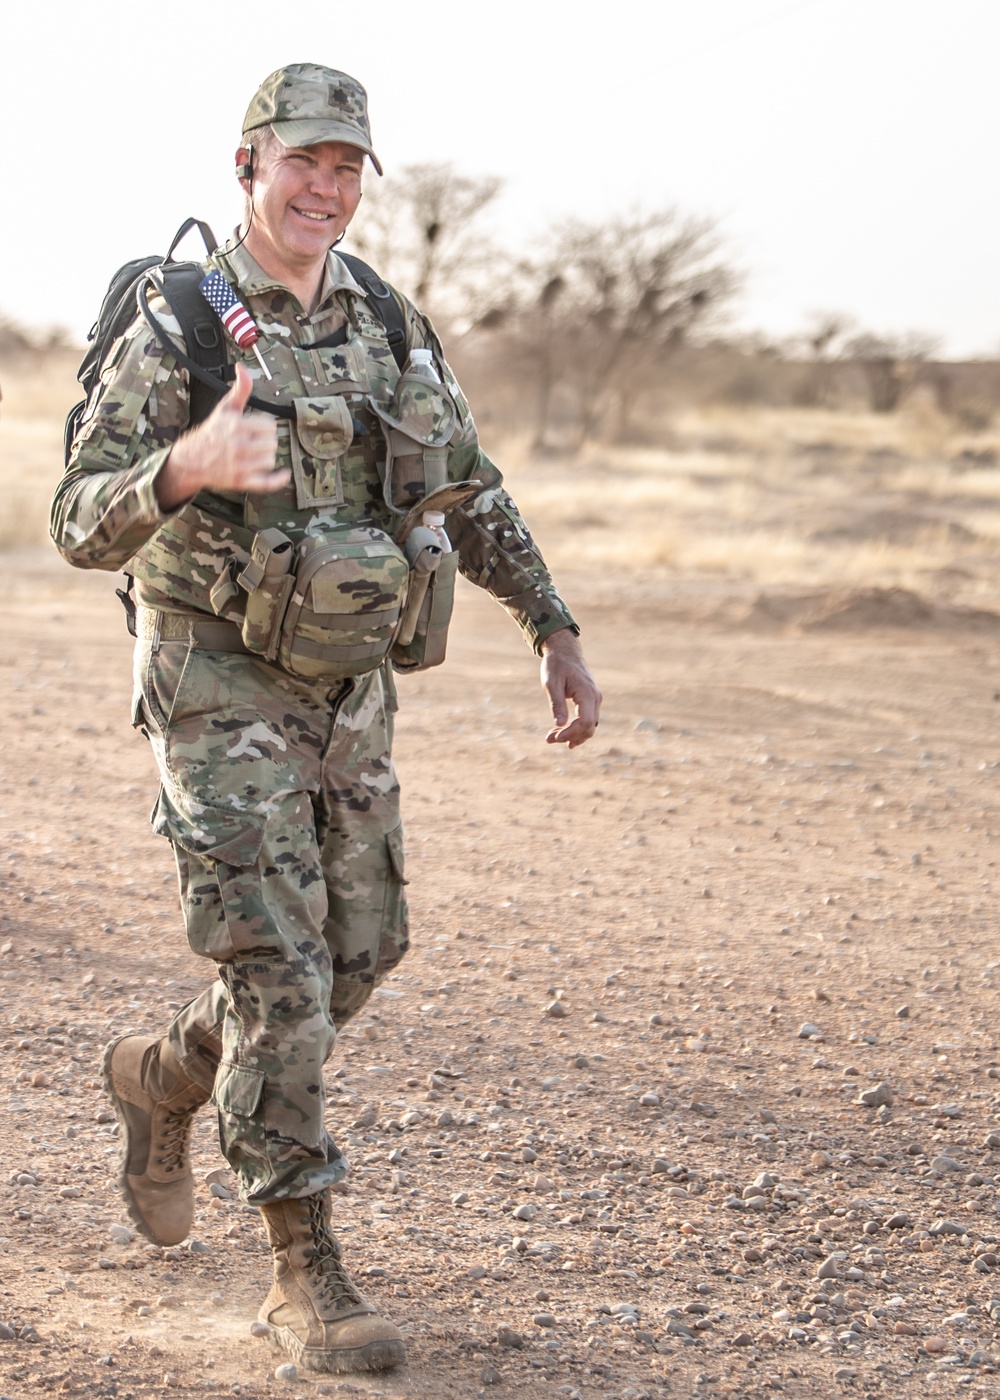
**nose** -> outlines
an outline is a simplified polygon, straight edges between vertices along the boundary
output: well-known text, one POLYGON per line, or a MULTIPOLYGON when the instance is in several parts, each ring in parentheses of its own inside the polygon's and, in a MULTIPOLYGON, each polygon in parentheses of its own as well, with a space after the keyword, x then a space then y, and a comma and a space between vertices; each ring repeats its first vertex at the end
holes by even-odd
POLYGON ((336 168, 325 169, 321 166, 317 166, 314 170, 311 182, 311 191, 320 198, 335 198, 339 193, 339 178, 336 168))

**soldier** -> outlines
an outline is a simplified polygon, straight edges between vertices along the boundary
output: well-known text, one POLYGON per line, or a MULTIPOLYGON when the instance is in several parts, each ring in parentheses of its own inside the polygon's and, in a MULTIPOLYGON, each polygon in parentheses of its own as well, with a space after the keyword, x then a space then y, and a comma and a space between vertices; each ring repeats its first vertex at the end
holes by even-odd
MULTIPOLYGON (((122 1035, 105 1052, 105 1082, 122 1126, 121 1190, 138 1229, 154 1243, 177 1244, 193 1223, 193 1186, 187 1147, 193 1116, 211 1097, 217 1109, 222 1150, 239 1179, 242 1200, 259 1208, 274 1256, 274 1284, 259 1313, 275 1340, 306 1368, 335 1371, 389 1368, 405 1359, 401 1334, 350 1281, 330 1226, 330 1190, 348 1167, 324 1125, 323 1069, 339 1028, 355 1015, 408 948, 398 787, 390 753, 395 694, 391 659, 369 656, 375 613, 365 613, 352 645, 325 646, 323 610, 349 592, 353 608, 393 599, 391 534, 430 491, 451 504, 445 524, 463 574, 491 592, 514 617, 539 656, 554 718, 548 741, 578 747, 597 727, 600 695, 580 652, 577 629, 494 466, 481 450, 469 409, 428 319, 395 290, 409 349, 430 351, 430 409, 407 456, 400 373, 372 297, 333 250, 358 207, 365 157, 382 173, 372 146, 364 88, 344 73, 299 63, 270 75, 250 102, 235 163, 247 206, 243 226, 205 265, 222 273, 257 323, 268 380, 249 351, 236 351, 233 387, 202 422, 189 425, 191 376, 139 316, 113 348, 85 414, 52 507, 52 538, 71 565, 130 572, 138 605, 133 720, 151 739, 162 783, 152 823, 173 844, 189 946, 217 965, 216 981, 176 1015, 162 1037, 122 1035), (301 559, 315 545, 347 537, 363 541, 360 576, 313 601, 316 655, 348 658, 303 666, 245 625, 255 577, 246 563, 262 538, 265 558, 301 559), (245 410, 251 393, 286 416, 245 410)), ((162 299, 149 303, 183 354, 179 325, 162 299)))

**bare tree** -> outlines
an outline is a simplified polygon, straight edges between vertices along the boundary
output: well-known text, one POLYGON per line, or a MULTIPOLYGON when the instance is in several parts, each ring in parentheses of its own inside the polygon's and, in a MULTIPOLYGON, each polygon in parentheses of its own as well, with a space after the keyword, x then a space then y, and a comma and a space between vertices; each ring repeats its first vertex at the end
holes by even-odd
POLYGON ((912 332, 896 335, 878 335, 866 332, 855 337, 846 346, 846 353, 861 371, 866 385, 871 409, 878 413, 892 413, 898 408, 917 379, 923 364, 933 352, 938 342, 935 337, 919 332, 912 332))
POLYGON ((554 229, 540 258, 521 268, 522 284, 529 288, 518 306, 516 339, 536 387, 536 442, 545 442, 557 390, 569 396, 573 403, 577 442, 603 431, 628 433, 638 400, 663 385, 670 360, 694 329, 705 324, 736 290, 737 274, 720 257, 715 229, 709 222, 682 218, 673 209, 592 224, 573 220, 554 229))
POLYGON ((368 189, 351 234, 351 245, 379 272, 434 315, 460 331, 488 311, 495 293, 493 289, 502 260, 483 226, 482 216, 496 198, 503 183, 496 177, 469 177, 447 164, 420 164, 404 168, 398 177, 389 177, 368 189))
POLYGON ((796 403, 806 407, 816 407, 830 402, 837 365, 843 356, 847 337, 856 325, 854 318, 845 313, 826 311, 815 311, 808 316, 805 331, 791 342, 788 352, 794 357, 804 356, 806 364, 801 377, 795 387, 794 396, 796 403))

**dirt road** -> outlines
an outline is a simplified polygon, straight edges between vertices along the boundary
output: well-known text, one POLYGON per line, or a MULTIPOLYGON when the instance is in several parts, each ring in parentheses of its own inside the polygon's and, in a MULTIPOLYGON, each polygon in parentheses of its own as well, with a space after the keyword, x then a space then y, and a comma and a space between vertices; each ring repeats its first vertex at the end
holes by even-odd
MULTIPOLYGON (((110 577, 75 575, 47 553, 8 555, 0 691, 4 727, 0 899, 0 1390, 4 1397, 148 1396, 637 1397, 1000 1394, 1000 1098, 995 911, 1000 619, 899 607, 899 596, 791 603, 664 585, 644 600, 606 595, 581 610, 588 653, 608 695, 598 739, 572 756, 543 745, 547 717, 533 661, 500 611, 465 588, 448 668, 404 683, 399 733, 415 950, 341 1040, 328 1072, 330 1126, 354 1165, 335 1220, 354 1273, 406 1332, 411 1362, 395 1377, 272 1379, 280 1357, 249 1335, 269 1267, 259 1222, 231 1194, 209 1112, 195 1135, 199 1208, 194 1239, 166 1252, 132 1238, 113 1186, 116 1133, 99 1090, 99 1050, 112 1031, 159 1025, 210 976, 182 940, 169 849, 146 824, 155 791, 150 753, 128 726, 129 648, 110 577)), ((595 597, 586 580, 567 580, 568 597, 595 597)))

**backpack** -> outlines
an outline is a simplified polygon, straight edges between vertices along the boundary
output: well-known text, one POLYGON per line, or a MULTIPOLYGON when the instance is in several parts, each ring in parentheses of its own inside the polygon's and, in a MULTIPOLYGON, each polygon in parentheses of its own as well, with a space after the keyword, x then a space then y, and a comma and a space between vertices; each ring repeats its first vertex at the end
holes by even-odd
MULTIPOLYGON (((175 234, 165 257, 150 255, 127 262, 113 275, 98 317, 88 334, 89 347, 76 375, 86 396, 68 412, 64 430, 64 453, 66 464, 91 395, 98 390, 101 369, 109 349, 134 321, 137 308, 161 345, 190 375, 190 427, 204 420, 227 391, 234 375, 220 318, 198 290, 205 271, 201 263, 173 261, 174 251, 189 231, 198 228, 209 256, 219 247, 210 227, 202 221, 188 217, 175 234), (152 282, 180 324, 188 354, 181 352, 148 307, 146 288, 152 282)), ((406 358, 404 314, 388 287, 366 263, 354 255, 340 253, 341 258, 364 291, 372 313, 386 330, 388 343, 401 372, 406 358)), ((249 407, 291 420, 295 413, 291 405, 275 404, 250 396, 249 407)), ((346 341, 346 326, 316 345, 329 346, 346 341)))

